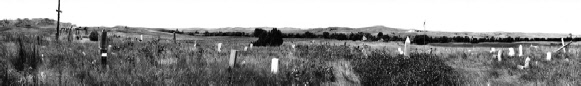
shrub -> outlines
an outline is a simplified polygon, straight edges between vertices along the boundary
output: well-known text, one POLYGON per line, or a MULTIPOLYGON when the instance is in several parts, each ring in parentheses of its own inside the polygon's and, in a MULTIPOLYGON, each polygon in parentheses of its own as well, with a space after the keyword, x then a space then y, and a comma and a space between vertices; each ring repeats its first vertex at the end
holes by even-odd
POLYGON ((92 41, 98 41, 99 33, 96 31, 92 31, 89 36, 89 39, 92 41))

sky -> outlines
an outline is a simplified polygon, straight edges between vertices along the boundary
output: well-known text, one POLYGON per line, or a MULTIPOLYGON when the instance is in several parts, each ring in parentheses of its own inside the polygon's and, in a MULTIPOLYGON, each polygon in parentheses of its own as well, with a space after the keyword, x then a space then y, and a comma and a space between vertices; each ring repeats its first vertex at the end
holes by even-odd
MULTIPOLYGON (((307 28, 330 27, 366 27, 380 25, 397 28, 410 29, 422 29, 438 31, 469 32, 531 32, 554 33, 566 33, 581 34, 581 0, 61 0, 61 22, 70 22, 79 26, 110 26, 123 25, 133 27, 172 28, 191 28, 195 27, 206 28, 237 27, 286 27, 307 28), (424 20, 426 24, 424 29, 424 20)), ((0 0, 0 19, 33 18, 51 18, 56 19, 57 0, 0 0)))

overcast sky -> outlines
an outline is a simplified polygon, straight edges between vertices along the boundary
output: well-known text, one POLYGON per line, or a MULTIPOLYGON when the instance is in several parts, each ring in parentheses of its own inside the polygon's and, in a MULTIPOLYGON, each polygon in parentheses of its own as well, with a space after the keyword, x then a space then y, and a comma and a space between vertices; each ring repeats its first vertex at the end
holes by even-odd
MULTIPOLYGON (((426 21, 426 30, 451 31, 490 32, 498 31, 511 32, 536 32, 559 33, 570 33, 581 34, 581 0, 61 0, 61 21, 74 23, 80 26, 107 26, 124 25, 138 27, 185 28, 194 27, 210 28, 229 27, 291 27, 304 28, 327 27, 365 27, 379 25, 390 27, 409 29, 423 29, 423 22, 426 21)), ((0 5, 0 19, 33 18, 51 18, 56 19, 57 0, 1 0, 0 5)))

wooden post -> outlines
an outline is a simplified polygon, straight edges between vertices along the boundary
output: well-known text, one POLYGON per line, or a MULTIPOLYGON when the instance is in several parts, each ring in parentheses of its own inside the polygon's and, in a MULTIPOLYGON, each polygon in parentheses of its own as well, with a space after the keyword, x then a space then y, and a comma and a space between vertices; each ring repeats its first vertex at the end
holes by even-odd
POLYGON ((174 43, 177 43, 176 38, 176 34, 178 30, 179 29, 176 29, 173 34, 173 37, 174 43))
POLYGON ((104 68, 107 64, 107 58, 108 54, 107 51, 108 53, 107 48, 108 50, 107 46, 108 48, 107 43, 107 37, 106 39, 107 35, 107 31, 103 30, 102 29, 101 40, 101 47, 100 45, 101 49, 101 62, 104 68))
POLYGON ((236 58, 237 50, 231 50, 230 53, 229 64, 229 68, 234 68, 235 67, 237 56, 236 58))
POLYGON ((59 39, 60 29, 60 13, 62 13, 62 11, 60 9, 60 0, 58 0, 58 7, 56 11, 57 11, 57 19, 56 26, 57 24, 56 29, 57 29, 56 36, 56 41, 60 40, 59 39))

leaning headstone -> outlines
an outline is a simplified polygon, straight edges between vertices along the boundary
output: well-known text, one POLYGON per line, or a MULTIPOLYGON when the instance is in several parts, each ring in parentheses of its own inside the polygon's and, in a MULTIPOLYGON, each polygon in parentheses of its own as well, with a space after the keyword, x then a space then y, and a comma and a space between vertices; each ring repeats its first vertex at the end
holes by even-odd
POLYGON ((409 50, 410 42, 411 42, 409 38, 410 37, 406 37, 405 43, 404 46, 404 56, 409 56, 409 50))
POLYGON ((498 50, 498 54, 497 57, 498 61, 502 61, 502 50, 498 50))
POLYGON ((509 48, 509 54, 508 52, 509 56, 514 56, 515 54, 514 48, 509 48))
POLYGON ((101 51, 100 49, 101 53, 101 62, 103 65, 104 68, 105 66, 106 64, 107 66, 107 62, 106 60, 108 55, 107 51, 108 53, 107 46, 107 40, 106 35, 107 37, 107 32, 103 30, 101 36, 102 37, 101 40, 101 51))
POLYGON ((273 58, 271 64, 271 72, 275 74, 278 72, 278 65, 279 59, 277 58, 273 58))
POLYGON ((521 57, 519 56, 523 56, 523 49, 522 45, 519 45, 519 52, 518 56, 521 57))
POLYGON ((550 57, 552 56, 551 53, 552 52, 547 52, 546 56, 547 54, 546 59, 548 61, 549 61, 553 58, 550 57))
POLYGON ((219 52, 221 52, 221 49, 222 43, 217 43, 217 49, 215 49, 219 52))
POLYGON ((236 61, 236 57, 237 59, 236 54, 237 51, 236 50, 232 50, 230 51, 229 66, 230 68, 234 68, 236 61))

